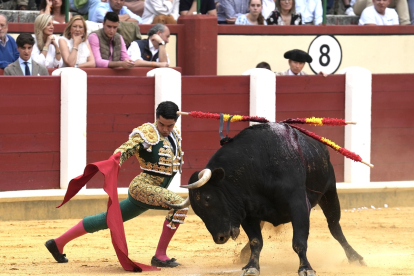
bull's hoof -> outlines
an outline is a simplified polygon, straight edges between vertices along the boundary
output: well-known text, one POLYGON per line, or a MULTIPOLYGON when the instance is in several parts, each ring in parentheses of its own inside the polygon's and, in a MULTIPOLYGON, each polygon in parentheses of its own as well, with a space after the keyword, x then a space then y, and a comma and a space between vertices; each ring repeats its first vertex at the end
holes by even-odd
POLYGON ((301 276, 316 276, 316 272, 313 270, 303 270, 299 272, 298 275, 301 276))
POLYGON ((260 275, 260 271, 258 269, 254 268, 246 268, 248 269, 243 269, 243 270, 240 276, 244 276, 253 275, 257 276, 260 275))

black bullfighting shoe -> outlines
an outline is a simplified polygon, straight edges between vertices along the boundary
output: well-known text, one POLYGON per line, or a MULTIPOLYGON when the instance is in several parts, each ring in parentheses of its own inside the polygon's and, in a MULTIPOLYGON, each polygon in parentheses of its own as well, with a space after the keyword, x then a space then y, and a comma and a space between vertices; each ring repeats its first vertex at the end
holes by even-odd
POLYGON ((62 254, 60 253, 54 240, 55 239, 49 239, 45 244, 46 248, 47 248, 54 258, 58 263, 67 263, 68 261, 67 257, 66 259, 66 254, 62 254))
POLYGON ((175 267, 179 265, 181 264, 175 261, 177 260, 174 258, 173 258, 169 260, 163 261, 159 259, 154 256, 153 256, 151 260, 151 264, 152 266, 161 267, 175 267))

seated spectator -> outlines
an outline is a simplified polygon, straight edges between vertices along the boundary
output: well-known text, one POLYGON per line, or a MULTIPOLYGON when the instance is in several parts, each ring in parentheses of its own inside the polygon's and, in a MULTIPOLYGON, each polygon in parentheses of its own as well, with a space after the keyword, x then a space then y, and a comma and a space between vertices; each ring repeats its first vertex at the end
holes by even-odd
POLYGON ((403 25, 410 24, 409 14, 408 13, 408 5, 406 0, 398 0, 394 1, 388 0, 371 0, 367 1, 363 0, 357 0, 354 6, 355 13, 361 16, 359 21, 359 25, 396 25, 400 24, 403 25), (397 5, 397 12, 393 9, 388 8, 392 2, 394 7, 397 5))
POLYGON ((14 62, 5 68, 4 75, 23 75, 30 76, 49 75, 48 71, 43 65, 39 64, 33 60, 31 56, 33 48, 35 41, 32 35, 27 33, 23 33, 18 36, 16 41, 17 47, 19 54, 19 58, 14 62))
POLYGON ((128 69, 134 67, 134 62, 130 60, 128 55, 126 49, 125 43, 121 35, 117 34, 117 29, 119 25, 119 19, 118 15, 114 12, 109 12, 104 16, 103 28, 91 33, 88 38, 90 45, 91 49, 95 59, 96 67, 109 68, 121 67, 128 69))
POLYGON ((19 55, 16 44, 15 40, 11 36, 7 34, 8 28, 8 21, 6 17, 4 15, 0 14, 0 68, 3 69, 13 62, 14 62, 18 59, 19 55))
POLYGON ((63 66, 63 61, 60 50, 58 45, 57 40, 53 34, 54 27, 53 22, 53 16, 46 14, 42 14, 37 17, 34 24, 35 43, 33 47, 32 56, 33 60, 47 68, 59 68, 63 66))
POLYGON ((86 35, 87 31, 87 27, 85 21, 82 16, 76 15, 69 21, 64 31, 63 36, 59 40, 59 44, 62 55, 63 61, 63 67, 88 68, 95 68, 95 60, 93 55, 86 35))
POLYGON ((168 67, 169 65, 168 55, 166 51, 166 45, 169 41, 170 32, 168 27, 160 23, 155 25, 149 30, 148 35, 148 39, 134 41, 128 49, 128 53, 132 61, 134 61, 136 67, 168 67))
MULTIPOLYGON (((40 10, 39 14, 48 14, 53 16, 53 22, 56 24, 62 24, 66 22, 65 19, 65 5, 66 1, 64 0, 42 0, 40 4, 40 10)), ((71 14, 69 12, 69 19, 71 18, 71 14)))
POLYGON ((271 70, 271 69, 270 65, 266 62, 261 62, 257 64, 256 68, 261 68, 271 70))
MULTIPOLYGON (((197 12, 197 0, 180 0, 179 5, 179 11, 180 15, 191 15, 195 13, 193 12, 197 12)), ((200 8, 200 13, 202 14, 206 14, 213 15, 217 16, 216 7, 216 5, 214 0, 201 0, 200 3, 201 7, 200 8)), ((274 0, 269 0, 272 1, 274 0)))
POLYGON ((142 18, 144 24, 154 24, 153 21, 156 21, 159 16, 169 17, 169 22, 175 22, 175 25, 179 15, 179 10, 180 0, 145 0, 144 10, 142 18))
POLYGON ((219 4, 217 8, 217 19, 219 24, 235 24, 236 20, 239 15, 245 14, 249 12, 249 0, 236 0, 232 1, 226 0, 219 0, 219 4))
POLYGON ((322 1, 320 0, 296 0, 295 10, 302 15, 302 22, 303 24, 312 25, 318 25, 322 24, 322 16, 323 12, 322 5, 322 1))
POLYGON ((302 17, 300 13, 296 13, 295 4, 295 0, 276 0, 276 5, 277 9, 273 11, 269 18, 267 20, 267 24, 270 25, 302 25, 302 17))
POLYGON ((0 10, 27 10, 29 9, 28 4, 29 4, 29 0, 4 0, 0 1, 0 10))
POLYGON ((114 12, 119 16, 119 21, 123 21, 134 22, 138 24, 142 24, 142 18, 139 16, 131 12, 128 8, 124 6, 125 0, 108 0, 110 3, 103 2, 99 3, 93 10, 89 9, 89 15, 88 19, 93 22, 102 23, 107 12, 114 12))
POLYGON ((275 1, 273 0, 263 0, 262 3, 263 8, 262 10, 262 14, 266 20, 268 18, 271 14, 276 8, 275 1))
MULTIPOLYGON (((290 68, 286 71, 275 73, 278 75, 306 75, 308 74, 303 71, 302 71, 304 66, 306 62, 310 63, 312 62, 312 58, 309 54, 304 51, 296 49, 288 51, 284 54, 284 58, 289 60, 288 61, 289 65, 290 68)), ((325 77, 328 75, 322 71, 317 74, 319 75, 323 75, 325 77)))
POLYGON ((240 15, 237 18, 235 24, 238 25, 267 25, 267 24, 262 14, 262 0, 249 0, 249 13, 240 15))

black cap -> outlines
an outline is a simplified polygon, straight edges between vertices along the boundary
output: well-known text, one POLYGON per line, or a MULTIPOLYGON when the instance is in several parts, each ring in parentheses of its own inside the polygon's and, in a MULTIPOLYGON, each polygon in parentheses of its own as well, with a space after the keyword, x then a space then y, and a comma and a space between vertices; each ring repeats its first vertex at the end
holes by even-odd
POLYGON ((304 51, 296 49, 288 51, 284 54, 284 58, 299 62, 306 62, 310 63, 312 62, 312 58, 309 54, 304 51))

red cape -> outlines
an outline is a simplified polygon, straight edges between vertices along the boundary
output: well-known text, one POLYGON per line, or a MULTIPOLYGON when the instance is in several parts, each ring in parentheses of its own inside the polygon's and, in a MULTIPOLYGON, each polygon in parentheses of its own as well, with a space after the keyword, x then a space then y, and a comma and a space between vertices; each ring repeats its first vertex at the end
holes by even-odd
POLYGON ((99 171, 104 175, 105 179, 103 188, 109 197, 107 207, 107 224, 111 234, 112 243, 120 263, 125 270, 138 272, 155 270, 159 270, 159 268, 134 262, 128 258, 128 251, 120 207, 118 199, 117 186, 117 180, 119 172, 119 167, 120 153, 117 154, 113 155, 107 160, 102 161, 89 164, 86 166, 83 174, 71 180, 63 201, 57 208, 58 208, 67 202, 80 191, 81 188, 99 171))

